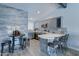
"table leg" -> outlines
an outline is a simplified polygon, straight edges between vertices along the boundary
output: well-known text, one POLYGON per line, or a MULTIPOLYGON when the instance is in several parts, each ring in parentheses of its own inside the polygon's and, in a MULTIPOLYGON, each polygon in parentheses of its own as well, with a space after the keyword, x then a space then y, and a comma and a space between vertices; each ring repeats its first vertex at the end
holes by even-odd
POLYGON ((1 47, 1 57, 3 55, 3 51, 4 47, 3 48, 4 44, 2 42, 1 47))
POLYGON ((15 37, 13 35, 12 42, 12 53, 14 53, 14 49, 15 41, 15 37))
POLYGON ((24 47, 23 42, 23 38, 21 38, 23 37, 19 38, 20 44, 21 49, 23 50, 24 47))

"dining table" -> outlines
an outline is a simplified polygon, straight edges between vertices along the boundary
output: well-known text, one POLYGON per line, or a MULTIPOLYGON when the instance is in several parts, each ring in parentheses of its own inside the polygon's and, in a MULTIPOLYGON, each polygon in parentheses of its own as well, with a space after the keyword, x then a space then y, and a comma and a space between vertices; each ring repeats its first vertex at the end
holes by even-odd
POLYGON ((11 34, 12 35, 8 36, 12 38, 11 42, 12 40, 12 53, 14 53, 14 52, 15 40, 17 36, 18 38, 19 42, 20 40, 20 45, 22 45, 22 39, 24 35, 25 37, 25 34, 21 34, 18 36, 13 35, 11 34))

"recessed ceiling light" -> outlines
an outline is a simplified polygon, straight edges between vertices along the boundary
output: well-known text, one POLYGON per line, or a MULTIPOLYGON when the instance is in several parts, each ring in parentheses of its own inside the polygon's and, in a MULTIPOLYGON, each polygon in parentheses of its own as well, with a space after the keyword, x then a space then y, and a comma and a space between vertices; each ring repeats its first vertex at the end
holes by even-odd
POLYGON ((38 9, 37 14, 40 14, 40 11, 38 9))

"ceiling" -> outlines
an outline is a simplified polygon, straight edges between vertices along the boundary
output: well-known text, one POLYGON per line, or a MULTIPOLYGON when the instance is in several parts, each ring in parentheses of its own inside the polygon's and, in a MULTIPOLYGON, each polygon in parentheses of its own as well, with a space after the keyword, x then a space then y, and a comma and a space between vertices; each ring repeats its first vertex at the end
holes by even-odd
POLYGON ((58 5, 55 3, 5 3, 5 5, 13 7, 19 9, 23 10, 27 12, 28 12, 28 19, 29 21, 33 21, 33 22, 42 20, 46 18, 48 18, 48 16, 46 15, 48 15, 56 9, 58 5))

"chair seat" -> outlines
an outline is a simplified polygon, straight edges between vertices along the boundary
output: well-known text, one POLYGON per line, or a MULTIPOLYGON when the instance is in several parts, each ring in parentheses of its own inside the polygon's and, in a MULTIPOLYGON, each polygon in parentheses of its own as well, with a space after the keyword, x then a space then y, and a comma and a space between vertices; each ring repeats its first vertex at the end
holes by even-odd
POLYGON ((4 47, 4 46, 8 45, 8 51, 10 54, 11 50, 11 40, 9 40, 5 39, 7 40, 2 40, 1 45, 1 57, 3 55, 4 47))
POLYGON ((48 45, 49 46, 53 48, 57 48, 58 47, 57 43, 56 45, 53 43, 49 42, 48 45))
POLYGON ((11 40, 4 40, 0 43, 2 44, 6 44, 11 43, 11 40))
POLYGON ((1 42, 6 43, 7 43, 11 41, 12 40, 4 40, 1 42))
POLYGON ((48 46, 53 47, 54 45, 54 44, 50 42, 49 41, 48 46))

